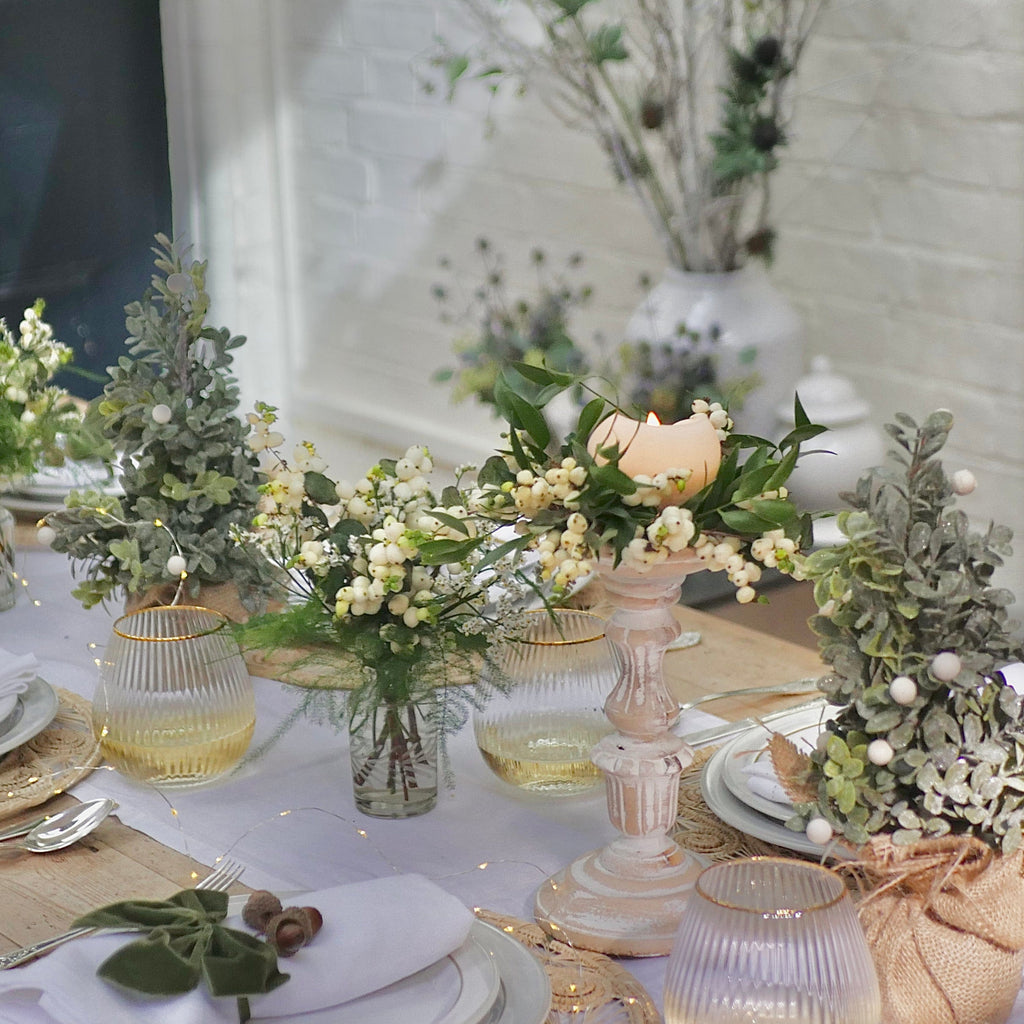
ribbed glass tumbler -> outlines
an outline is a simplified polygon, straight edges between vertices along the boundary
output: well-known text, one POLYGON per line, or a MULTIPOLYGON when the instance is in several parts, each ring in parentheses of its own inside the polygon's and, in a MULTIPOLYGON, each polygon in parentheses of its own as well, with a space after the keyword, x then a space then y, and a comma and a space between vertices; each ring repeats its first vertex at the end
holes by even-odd
POLYGON ((755 858, 716 864, 701 873, 684 914, 668 965, 665 986, 665 1024, 765 1024, 784 1021, 805 1024, 880 1024, 881 1006, 877 978, 864 935, 842 880, 829 870, 810 863, 782 858, 755 858))
POLYGON ((93 727, 106 760, 129 778, 164 787, 185 787, 207 782, 237 765, 248 747, 256 720, 252 682, 226 618, 219 613, 197 606, 161 606, 126 615, 116 621, 100 667, 100 674, 92 705, 93 727))
POLYGON ((549 795, 570 795, 588 791, 602 782, 602 773, 590 759, 590 749, 613 728, 604 714, 604 702, 619 678, 621 660, 615 647, 605 635, 605 620, 588 612, 576 610, 537 611, 528 613, 531 619, 524 639, 509 644, 499 668, 509 692, 494 695, 474 718, 475 738, 484 760, 500 779, 522 790, 549 795))

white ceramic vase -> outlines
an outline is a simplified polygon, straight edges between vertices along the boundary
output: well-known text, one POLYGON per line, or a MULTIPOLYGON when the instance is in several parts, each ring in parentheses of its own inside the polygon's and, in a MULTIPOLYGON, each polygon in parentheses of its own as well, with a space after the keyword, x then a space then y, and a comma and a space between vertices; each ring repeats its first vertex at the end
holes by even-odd
POLYGON ((695 273, 669 267, 635 311, 626 327, 626 341, 680 344, 681 325, 700 336, 699 345, 713 355, 716 380, 720 387, 728 388, 729 383, 756 375, 758 385, 740 402, 729 406, 738 431, 773 438, 777 435, 776 407, 786 400, 792 405, 795 383, 803 371, 803 347, 802 326, 796 313, 759 266, 749 265, 735 271, 720 273, 695 273))

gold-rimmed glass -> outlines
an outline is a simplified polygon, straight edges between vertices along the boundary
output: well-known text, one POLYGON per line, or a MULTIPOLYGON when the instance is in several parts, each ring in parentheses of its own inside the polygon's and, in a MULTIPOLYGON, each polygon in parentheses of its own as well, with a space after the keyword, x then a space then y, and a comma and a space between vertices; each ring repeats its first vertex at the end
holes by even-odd
POLYGON ((207 782, 236 766, 248 747, 256 720, 252 682, 226 617, 204 607, 183 605, 148 608, 117 619, 100 665, 100 674, 93 700, 93 727, 106 760, 131 779, 167 787, 189 786, 207 782))
POLYGON ((715 864, 700 874, 679 928, 667 970, 665 989, 665 1024, 741 1024, 798 1021, 802 1024, 878 1024, 882 1011, 876 974, 861 926, 842 879, 828 869, 806 862, 781 858, 754 858, 715 864))
POLYGON ((509 689, 506 694, 495 694, 473 720, 476 743, 486 763, 500 779, 524 791, 549 795, 573 795, 591 790, 604 780, 601 772, 589 757, 592 746, 612 729, 604 713, 604 701, 618 679, 621 661, 617 650, 605 634, 606 620, 586 611, 569 609, 543 610, 528 612, 529 623, 522 639, 509 644, 502 654, 499 671, 509 689))

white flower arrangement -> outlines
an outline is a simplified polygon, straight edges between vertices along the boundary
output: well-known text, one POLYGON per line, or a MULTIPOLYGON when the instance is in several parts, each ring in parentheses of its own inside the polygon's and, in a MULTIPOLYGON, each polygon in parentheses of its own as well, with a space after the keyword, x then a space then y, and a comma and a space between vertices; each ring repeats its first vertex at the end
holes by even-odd
MULTIPOLYGON (((697 476, 693 468, 668 468, 653 475, 624 473, 633 439, 603 443, 604 429, 596 430, 611 409, 599 394, 582 410, 576 428, 564 439, 556 456, 549 455, 551 439, 540 411, 507 387, 496 388, 497 400, 509 423, 509 449, 487 461, 470 500, 470 508, 478 514, 514 523, 518 538, 505 544, 508 552, 537 551, 543 580, 552 580, 555 597, 561 597, 592 572, 597 558, 610 554, 616 562, 643 574, 689 547, 710 571, 726 571, 741 604, 753 601, 765 566, 800 579, 803 571, 796 555, 809 538, 810 518, 793 504, 784 483, 799 457, 801 443, 824 429, 810 423, 797 401, 795 430, 776 445, 764 439, 732 433, 732 422, 722 405, 697 399, 688 422, 721 447, 721 459, 697 476), (753 449, 741 465, 740 454, 743 449, 753 449)), ((584 378, 518 363, 516 370, 544 388, 545 402, 568 387, 590 389, 584 378)))
POLYGON ((412 445, 401 459, 380 461, 355 483, 331 480, 323 473, 324 463, 311 443, 298 446, 290 463, 280 455, 281 436, 273 429, 276 410, 262 403, 250 418, 253 429, 250 446, 268 454, 265 483, 251 529, 235 531, 236 543, 253 546, 287 578, 295 604, 282 615, 270 616, 255 626, 258 645, 261 629, 277 639, 290 628, 293 642, 331 643, 353 656, 371 689, 398 676, 384 665, 397 659, 405 667, 443 676, 452 659, 484 657, 514 626, 513 604, 523 593, 510 559, 493 558, 496 541, 480 530, 456 487, 447 488, 439 499, 431 489, 432 460, 425 448, 412 445), (498 599, 488 590, 498 572, 503 583, 498 599))
POLYGON ((612 176, 632 192, 662 241, 672 266, 709 273, 736 269, 750 256, 770 258, 775 234, 770 222, 770 178, 788 141, 793 77, 824 0, 719 0, 703 3, 641 0, 455 0, 474 39, 468 46, 442 46, 434 61, 443 68, 450 93, 470 79, 497 93, 503 85, 536 94, 568 129, 593 134, 607 156, 612 176))
POLYGON ((61 465, 66 454, 57 439, 81 426, 82 414, 64 389, 50 383, 55 373, 73 360, 72 349, 55 339, 52 326, 43 319, 44 303, 40 300, 25 310, 16 336, 0 318, 0 478, 10 478, 28 474, 43 464, 61 465))

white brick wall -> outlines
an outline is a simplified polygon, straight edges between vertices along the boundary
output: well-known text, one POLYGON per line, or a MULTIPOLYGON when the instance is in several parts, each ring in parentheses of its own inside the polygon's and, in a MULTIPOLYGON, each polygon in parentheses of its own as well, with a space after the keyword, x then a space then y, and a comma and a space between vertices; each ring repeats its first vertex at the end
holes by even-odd
MULTIPOLYGON (((340 472, 356 473, 384 451, 426 440, 440 457, 456 463, 492 445, 495 426, 473 406, 449 407, 446 391, 427 383, 432 371, 449 360, 450 332, 439 323, 429 292, 442 253, 471 269, 473 239, 488 235, 528 288, 527 252, 538 244, 556 258, 581 249, 597 297, 580 328, 614 337, 639 297, 634 283, 641 269, 657 275, 664 259, 632 199, 611 185, 601 154, 588 138, 568 134, 532 99, 490 104, 483 92, 452 107, 420 91, 411 64, 430 50, 435 32, 459 31, 444 0, 164 0, 173 145, 177 144, 176 200, 182 218, 213 263, 218 317, 253 338, 240 366, 245 385, 291 410, 297 432, 318 440, 340 472), (489 111, 499 130, 487 139, 482 122, 489 111)), ((973 466, 981 487, 964 505, 981 520, 993 517, 1016 528, 1021 554, 1002 578, 1024 596, 1024 3, 1009 0, 834 0, 808 49, 799 80, 794 138, 774 190, 782 245, 772 276, 806 319, 808 354, 824 351, 869 399, 879 423, 900 408, 918 416, 945 405, 958 417, 948 464, 973 466)))
POLYGON ((946 464, 972 466, 981 486, 963 505, 980 523, 992 518, 1014 526, 1019 554, 1001 580, 1024 598, 1024 249, 1024 9, 1013 0, 932 0, 926 5, 897 0, 834 4, 823 19, 801 74, 797 135, 781 178, 783 245, 774 278, 806 315, 810 350, 826 351, 870 400, 879 422, 900 408, 920 417, 934 407, 949 407, 958 418, 946 464))

